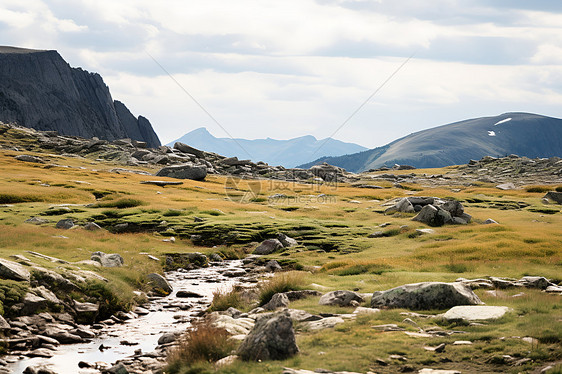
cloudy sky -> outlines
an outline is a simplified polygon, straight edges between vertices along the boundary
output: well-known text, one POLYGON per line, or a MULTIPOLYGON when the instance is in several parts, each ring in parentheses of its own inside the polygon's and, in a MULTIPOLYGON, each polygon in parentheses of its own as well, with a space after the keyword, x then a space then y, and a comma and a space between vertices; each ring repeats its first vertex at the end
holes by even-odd
POLYGON ((552 0, 238 0, 0 0, 0 44, 41 49, 55 49, 73 66, 100 73, 110 88, 114 98, 125 102, 134 114, 148 117, 164 144, 195 128, 206 126, 215 136, 226 137, 226 133, 203 112, 151 57, 161 65, 234 137, 286 139, 311 134, 321 139, 333 135, 346 119, 414 53, 413 58, 350 120, 336 133, 335 138, 374 148, 416 131, 460 120, 523 110, 562 118, 562 2, 552 0))

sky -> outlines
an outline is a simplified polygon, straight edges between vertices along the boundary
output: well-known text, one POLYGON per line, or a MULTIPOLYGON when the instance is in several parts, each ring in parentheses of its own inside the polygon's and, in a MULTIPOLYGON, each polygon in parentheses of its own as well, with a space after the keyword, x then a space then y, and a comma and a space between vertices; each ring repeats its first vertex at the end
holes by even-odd
POLYGON ((167 143, 196 128, 205 127, 216 137, 287 139, 310 134, 320 139, 331 137, 373 148, 420 130, 470 118, 520 111, 562 118, 562 2, 551 0, 254 0, 0 0, 0 45, 57 50, 70 65, 101 74, 115 99, 124 102, 134 114, 148 117, 163 143, 167 143))

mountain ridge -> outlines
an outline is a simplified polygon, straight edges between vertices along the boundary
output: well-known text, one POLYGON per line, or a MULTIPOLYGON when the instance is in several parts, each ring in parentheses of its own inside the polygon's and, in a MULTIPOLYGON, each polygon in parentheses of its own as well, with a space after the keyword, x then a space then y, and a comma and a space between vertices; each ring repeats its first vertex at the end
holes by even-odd
POLYGON ((269 138, 252 140, 239 138, 219 138, 214 136, 204 127, 200 127, 167 144, 171 146, 177 142, 184 143, 196 148, 230 157, 248 158, 254 161, 262 161, 272 165, 281 165, 289 168, 313 159, 315 153, 320 149, 332 155, 340 155, 352 153, 368 149, 357 144, 344 142, 330 138, 324 139, 318 139, 310 134, 286 140, 282 140, 269 138))
POLYGON ((299 167, 307 168, 313 165, 325 162, 353 172, 360 172, 385 166, 389 167, 395 164, 406 164, 421 168, 433 168, 466 163, 471 159, 479 159, 485 156, 503 156, 511 154, 533 158, 558 156, 562 155, 562 119, 523 112, 509 112, 494 116, 482 117, 459 121, 412 133, 380 147, 354 154, 337 157, 323 157, 309 163, 299 165, 299 167))

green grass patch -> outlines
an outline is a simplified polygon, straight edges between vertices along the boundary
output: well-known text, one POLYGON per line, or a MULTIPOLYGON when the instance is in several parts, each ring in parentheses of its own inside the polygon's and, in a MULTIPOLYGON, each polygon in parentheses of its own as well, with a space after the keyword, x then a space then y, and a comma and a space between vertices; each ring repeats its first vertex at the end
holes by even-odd
POLYGON ((6 193, 0 193, 0 204, 13 204, 20 203, 35 202, 42 201, 44 200, 40 197, 35 195, 22 195, 6 193))
POLYGON ((94 208, 114 208, 121 209, 137 207, 143 205, 147 205, 147 203, 141 200, 129 198, 118 199, 120 200, 111 201, 107 201, 99 202, 93 205, 94 208))
POLYGON ((259 306, 267 304, 276 293, 280 293, 303 289, 305 284, 304 279, 304 273, 296 271, 277 273, 274 277, 267 281, 259 285, 259 306))

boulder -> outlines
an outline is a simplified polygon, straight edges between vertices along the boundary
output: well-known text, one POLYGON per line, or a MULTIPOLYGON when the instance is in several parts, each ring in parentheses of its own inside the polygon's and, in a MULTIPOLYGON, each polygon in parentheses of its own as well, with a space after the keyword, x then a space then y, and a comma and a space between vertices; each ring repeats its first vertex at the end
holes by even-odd
POLYGON ((319 303, 321 305, 332 305, 345 307, 346 306, 356 306, 354 302, 360 303, 364 302, 364 298, 356 292, 341 290, 329 292, 325 294, 320 298, 319 303))
POLYGON ((494 220, 490 218, 489 218, 487 219, 482 223, 485 224, 497 224, 499 223, 494 220))
POLYGON ((271 272, 279 271, 283 269, 282 268, 280 264, 275 260, 270 260, 270 261, 266 263, 265 267, 266 271, 271 272))
POLYGON ((19 161, 29 162, 34 163, 45 163, 45 161, 39 157, 30 155, 24 155, 19 155, 15 156, 15 159, 19 161))
POLYGON ((0 277, 13 280, 20 281, 30 281, 30 274, 28 270, 18 263, 3 259, 0 258, 0 277))
POLYGON ((23 372, 23 374, 57 374, 57 372, 56 372, 50 368, 49 367, 48 365, 40 364, 34 364, 36 365, 31 365, 26 367, 23 372))
POLYGON ((97 224, 93 222, 89 222, 84 225, 84 229, 90 231, 94 231, 101 230, 101 227, 97 224))
POLYGON ((147 275, 148 283, 153 289, 155 291, 158 293, 166 295, 170 294, 173 291, 172 287, 164 277, 156 273, 151 273, 147 275))
POLYGON ((385 214, 391 214, 397 212, 409 213, 413 213, 415 211, 414 207, 408 198, 401 198, 395 205, 390 207, 385 210, 385 214))
POLYGON ((444 319, 449 320, 462 320, 469 321, 486 320, 497 319, 502 317, 511 310, 510 308, 502 306, 484 306, 480 305, 478 306, 456 306, 448 310, 443 316, 444 319))
POLYGON ((74 309, 76 313, 76 322, 80 323, 89 324, 94 322, 98 315, 99 309, 99 305, 97 304, 86 302, 82 302, 74 301, 74 309))
POLYGON ((186 290, 178 290, 176 294, 176 297, 181 298, 203 298, 204 296, 198 293, 192 291, 186 290))
POLYGON ((47 219, 46 219, 39 217, 33 217, 23 221, 26 223, 38 225, 45 224, 51 222, 47 219))
POLYGON ((425 282, 421 283, 408 284, 385 291, 378 291, 374 292, 371 302, 371 307, 401 308, 418 310, 445 309, 460 305, 477 305, 482 303, 476 294, 467 286, 459 282, 454 283, 432 282, 425 282))
POLYGON ((266 310, 270 310, 271 311, 280 308, 284 308, 288 307, 289 303, 289 298, 283 293, 275 293, 269 302, 262 307, 266 310))
POLYGON ((262 255, 268 255, 277 251, 283 248, 284 248, 281 242, 277 239, 269 239, 264 241, 254 250, 253 254, 262 255))
POLYGON ((168 344, 176 341, 177 338, 175 333, 169 332, 168 333, 164 333, 158 340, 158 345, 168 344))
POLYGON ((156 176, 169 177, 171 178, 197 180, 197 181, 204 180, 207 175, 207 167, 203 165, 184 164, 182 165, 176 165, 163 168, 156 173, 156 176))
POLYGON ((55 227, 58 229, 70 229, 74 227, 75 225, 73 220, 71 219, 63 219, 59 221, 58 221, 55 227))
POLYGON ((416 217, 413 218, 413 220, 427 224, 431 226, 441 226, 449 223, 453 223, 453 219, 450 213, 442 208, 431 205, 425 205, 421 210, 416 217))
POLYGON ((46 299, 42 297, 36 295, 32 293, 27 293, 22 300, 23 306, 20 313, 24 315, 33 314, 37 313, 39 310, 46 309, 48 304, 46 299))
POLYGON ((174 149, 178 150, 183 153, 194 155, 200 158, 204 156, 204 152, 198 149, 192 147, 180 142, 176 142, 174 145, 174 149))
POLYGON ((557 203, 558 204, 562 204, 562 192, 550 191, 551 192, 547 192, 544 197, 546 199, 551 200, 557 203))
POLYGON ((310 321, 304 323, 305 329, 309 331, 318 331, 326 329, 335 327, 337 325, 346 322, 343 318, 335 316, 336 317, 328 317, 316 320, 310 321))
POLYGON ((538 276, 526 276, 522 278, 517 282, 528 288, 535 288, 544 290, 548 287, 550 286, 554 286, 554 284, 544 277, 538 276))
POLYGON ((248 361, 283 360, 291 357, 299 352, 294 333, 292 322, 287 312, 279 312, 272 314, 259 317, 256 322, 254 327, 243 341, 238 349, 237 353, 243 360, 248 361))
POLYGON ((290 247, 298 245, 297 241, 294 239, 282 233, 279 233, 277 237, 277 239, 283 246, 284 247, 290 247))
POLYGON ((55 294, 44 286, 40 286, 38 287, 32 288, 31 291, 38 296, 44 298, 48 303, 55 304, 60 304, 61 302, 55 294))
POLYGON ((497 189, 504 190, 511 190, 516 189, 516 187, 513 183, 509 182, 510 183, 504 183, 496 186, 497 189))
POLYGON ((117 254, 106 254, 102 252, 98 251, 91 254, 91 260, 99 262, 103 267, 119 267, 123 265, 124 261, 121 255, 117 254))

